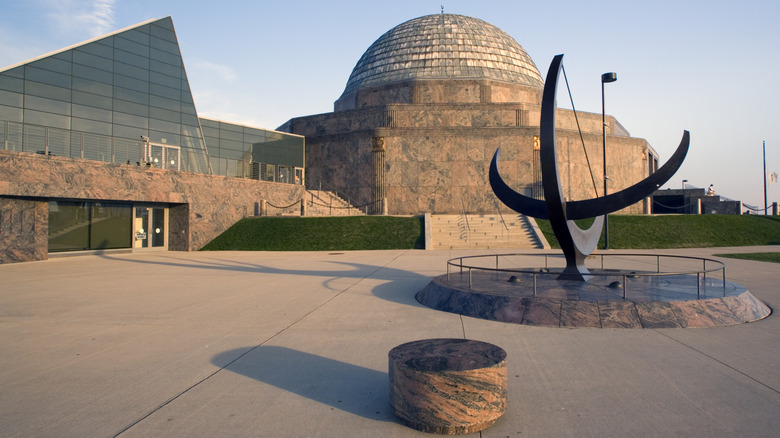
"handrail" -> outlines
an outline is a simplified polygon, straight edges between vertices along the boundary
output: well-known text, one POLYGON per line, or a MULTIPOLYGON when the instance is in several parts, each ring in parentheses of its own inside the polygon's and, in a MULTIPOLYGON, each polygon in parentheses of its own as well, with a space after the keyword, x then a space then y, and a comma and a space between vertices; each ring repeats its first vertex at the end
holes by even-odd
POLYGON ((462 206, 461 213, 463 215, 466 225, 468 231, 471 231, 467 216, 465 208, 465 205, 461 197, 461 202, 462 206))
MULTIPOLYGON (((597 277, 622 277, 623 291, 623 298, 626 299, 627 293, 627 279, 638 277, 654 277, 697 274, 697 299, 701 298, 702 274, 706 283, 707 273, 721 271, 724 297, 726 296, 725 264, 717 260, 706 258, 687 256, 656 254, 615 253, 617 254, 600 254, 590 257, 601 257, 601 269, 604 270, 604 257, 656 257, 656 272, 644 272, 616 270, 618 272, 592 272, 588 274, 597 277), (703 264, 702 269, 682 271, 666 272, 661 271, 661 258, 671 258, 693 260, 700 260, 703 264), (717 264, 714 268, 707 268, 708 262, 717 264)), ((459 268, 462 276, 464 269, 468 269, 469 281, 469 288, 472 288, 471 271, 502 272, 529 274, 533 276, 533 295, 537 295, 537 275, 560 275, 562 272, 549 271, 549 260, 550 254, 531 254, 514 253, 510 254, 499 254, 463 256, 447 260, 447 277, 449 281, 451 267, 459 268), (543 256, 545 261, 544 271, 537 268, 518 269, 514 268, 499 268, 499 258, 511 256, 537 257, 543 256), (463 263, 465 259, 490 258, 495 257, 495 268, 467 265, 463 263)), ((554 258, 563 258, 563 255, 555 254, 554 258)))
POLYGON ((507 231, 509 230, 508 226, 505 221, 501 212, 500 213, 500 208, 497 199, 494 198, 493 201, 500 219, 504 226, 507 231))
MULTIPOLYGON (((381 200, 371 201, 367 203, 361 205, 357 205, 355 201, 347 194, 342 192, 341 194, 336 190, 330 190, 327 186, 323 190, 322 180, 317 180, 318 188, 306 188, 306 191, 312 194, 312 199, 314 195, 313 193, 314 191, 321 192, 326 192, 333 196, 342 200, 352 207, 331 207, 333 208, 338 208, 345 209, 354 208, 358 210, 372 205, 381 204, 381 200)), ((319 194, 316 197, 321 198, 319 194)), ((314 204, 313 198, 311 203, 314 204)), ((332 205, 324 205, 330 207, 332 205)), ((367 214, 367 211, 364 212, 367 214)))

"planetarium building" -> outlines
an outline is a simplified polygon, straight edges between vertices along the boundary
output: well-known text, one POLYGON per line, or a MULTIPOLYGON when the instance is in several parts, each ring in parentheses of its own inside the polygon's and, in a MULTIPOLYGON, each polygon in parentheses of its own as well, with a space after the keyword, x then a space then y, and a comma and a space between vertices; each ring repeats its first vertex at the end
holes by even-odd
MULTIPOLYGON (((501 147, 501 176, 518 192, 538 198, 542 197, 538 138, 543 80, 538 68, 523 48, 513 38, 495 26, 475 18, 449 14, 438 14, 417 18, 401 24, 379 37, 359 59, 331 113, 291 119, 278 130, 306 136, 306 169, 308 182, 347 194, 358 202, 390 214, 453 213, 496 213, 497 203, 488 183, 488 166, 496 149, 501 147)), ((602 169, 602 114, 578 113, 560 109, 557 116, 559 172, 564 193, 570 200, 595 197, 603 183, 600 173, 592 179, 590 169, 602 169)), ((607 142, 611 151, 607 163, 613 190, 619 190, 641 180, 657 168, 657 154, 644 139, 634 138, 611 116, 606 119, 607 142)), ((648 211, 648 202, 640 202, 624 212, 640 213, 648 211)))
MULTIPOLYGON (((243 217, 260 214, 266 205, 287 206, 299 203, 303 215, 307 186, 347 195, 354 205, 370 212, 390 214, 495 213, 499 205, 487 182, 489 163, 496 149, 501 147, 501 175, 518 192, 537 198, 542 197, 538 139, 542 77, 532 59, 512 37, 485 21, 459 15, 439 14, 414 19, 399 25, 378 38, 359 59, 331 113, 294 118, 273 131, 198 117, 171 17, 152 20, 0 70, 0 263, 45 259, 59 252, 129 250, 197 250, 243 217)), ((558 155, 561 184, 568 199, 593 198, 604 181, 600 175, 591 179, 591 169, 601 169, 602 115, 558 110, 558 155)), ((640 180, 656 169, 658 157, 645 140, 632 137, 612 116, 606 120, 610 183, 616 192, 640 180)), ((648 201, 626 208, 626 212, 648 212, 648 201)))

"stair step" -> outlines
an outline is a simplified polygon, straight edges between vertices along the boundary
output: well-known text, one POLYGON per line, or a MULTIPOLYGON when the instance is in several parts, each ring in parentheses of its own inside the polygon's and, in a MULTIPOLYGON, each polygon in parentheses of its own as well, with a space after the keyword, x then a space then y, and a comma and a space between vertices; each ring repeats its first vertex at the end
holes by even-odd
POLYGON ((494 215, 470 215, 466 217, 462 215, 431 215, 432 242, 434 248, 466 249, 471 248, 494 248, 498 249, 511 248, 536 248, 540 247, 535 235, 526 219, 517 216, 501 217, 494 215))

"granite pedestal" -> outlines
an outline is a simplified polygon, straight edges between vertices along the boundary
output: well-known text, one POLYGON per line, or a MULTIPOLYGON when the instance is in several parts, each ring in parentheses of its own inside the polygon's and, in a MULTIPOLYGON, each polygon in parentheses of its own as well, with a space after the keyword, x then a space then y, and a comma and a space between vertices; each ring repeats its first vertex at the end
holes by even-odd
POLYGON ((507 381, 506 352, 498 346, 474 340, 444 338, 414 341, 397 346, 389 352, 390 399, 393 411, 407 426, 426 432, 452 435, 477 432, 490 426, 504 413, 506 405, 507 381))

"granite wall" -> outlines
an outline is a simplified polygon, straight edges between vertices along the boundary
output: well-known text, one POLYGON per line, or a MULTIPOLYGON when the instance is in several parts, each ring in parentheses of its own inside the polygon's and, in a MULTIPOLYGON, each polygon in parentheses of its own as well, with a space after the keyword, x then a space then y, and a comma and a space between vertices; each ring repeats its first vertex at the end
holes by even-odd
MULTIPOLYGON (((496 149, 501 148, 500 171, 506 182, 517 191, 529 196, 540 195, 540 167, 535 147, 539 132, 540 105, 538 89, 488 81, 431 81, 405 83, 357 91, 354 102, 347 95, 339 100, 336 112, 293 119, 278 129, 306 136, 306 171, 309 184, 344 193, 360 204, 378 203, 377 192, 386 195, 388 214, 439 214, 496 212, 496 201, 487 179, 490 162, 496 149), (376 167, 378 153, 382 154, 382 169, 376 167), (371 145, 382 144, 381 152, 371 145)), ((564 196, 571 200, 587 199, 603 194, 602 114, 578 112, 576 119, 572 110, 559 109, 557 113, 559 170, 564 196)), ((656 160, 657 154, 644 139, 634 138, 612 117, 606 117, 608 184, 610 194, 630 186, 649 175, 649 160, 656 160)), ((621 211, 634 214, 649 213, 649 202, 643 201, 621 211)))
POLYGON ((48 203, 37 200, 0 197, 0 263, 9 263, 33 260, 42 260, 47 258, 48 230, 48 203))
POLYGON ((48 201, 56 199, 106 201, 126 201, 136 203, 159 203, 169 206, 169 249, 183 251, 198 250, 240 219, 254 214, 254 204, 264 201, 277 205, 289 205, 303 198, 305 192, 303 186, 150 168, 137 166, 4 151, 0 151, 0 263, 47 259, 48 240, 48 201))

